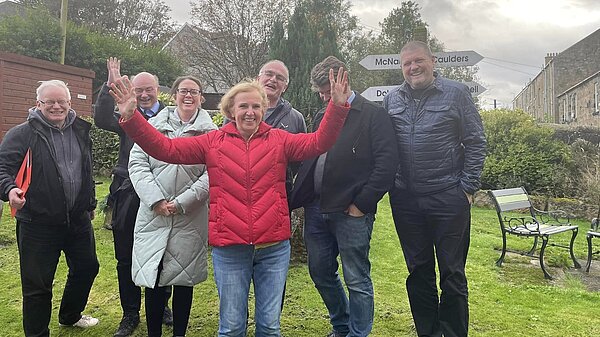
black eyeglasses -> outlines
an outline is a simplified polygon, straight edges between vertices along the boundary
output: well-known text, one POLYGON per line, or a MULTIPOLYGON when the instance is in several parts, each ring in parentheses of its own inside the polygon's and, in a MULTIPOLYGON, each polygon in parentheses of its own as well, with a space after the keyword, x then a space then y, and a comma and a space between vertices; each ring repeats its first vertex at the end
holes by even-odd
POLYGON ((192 96, 197 96, 202 93, 201 92, 201 91, 197 89, 191 89, 179 88, 181 89, 177 89, 177 92, 182 95, 185 96, 189 93, 192 96))
POLYGON ((38 101, 48 107, 52 107, 53 106, 57 103, 61 106, 65 106, 70 101, 66 100, 56 100, 58 101, 53 100, 49 100, 43 101, 40 100, 38 101))

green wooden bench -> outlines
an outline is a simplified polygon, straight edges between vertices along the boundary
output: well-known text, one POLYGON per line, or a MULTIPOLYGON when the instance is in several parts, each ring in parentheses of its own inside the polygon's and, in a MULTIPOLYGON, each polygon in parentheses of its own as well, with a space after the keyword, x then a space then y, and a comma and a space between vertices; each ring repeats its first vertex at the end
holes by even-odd
POLYGON ((533 238, 533 247, 527 252, 516 252, 520 254, 539 258, 539 263, 546 279, 553 279, 547 271, 544 261, 544 254, 551 235, 572 231, 572 236, 569 246, 551 243, 549 245, 568 249, 575 268, 581 268, 573 253, 573 244, 578 232, 578 226, 571 224, 568 216, 562 211, 542 211, 535 208, 532 204, 526 190, 522 187, 514 188, 495 190, 490 191, 489 194, 495 205, 499 221, 502 234, 502 251, 500 257, 495 264, 500 267, 504 260, 506 252, 506 241, 507 234, 529 238, 533 238), (539 238, 543 241, 539 251, 539 255, 535 255, 536 250, 539 238), (515 212, 524 212, 522 215, 515 212))
POLYGON ((591 224, 591 228, 587 233, 588 253, 586 267, 586 272, 589 272, 589 270, 591 266, 592 256, 595 255, 600 254, 600 250, 599 250, 595 252, 593 251, 592 240, 594 238, 600 238, 600 219, 598 218, 594 218, 591 224))

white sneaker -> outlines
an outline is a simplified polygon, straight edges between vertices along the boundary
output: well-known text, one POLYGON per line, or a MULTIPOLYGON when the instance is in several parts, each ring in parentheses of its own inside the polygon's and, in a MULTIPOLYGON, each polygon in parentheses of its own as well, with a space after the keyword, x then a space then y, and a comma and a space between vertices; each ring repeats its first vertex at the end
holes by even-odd
POLYGON ((94 326, 98 324, 99 320, 98 319, 88 315, 82 315, 80 319, 75 323, 71 325, 59 323, 60 326, 70 326, 82 328, 86 328, 94 326))

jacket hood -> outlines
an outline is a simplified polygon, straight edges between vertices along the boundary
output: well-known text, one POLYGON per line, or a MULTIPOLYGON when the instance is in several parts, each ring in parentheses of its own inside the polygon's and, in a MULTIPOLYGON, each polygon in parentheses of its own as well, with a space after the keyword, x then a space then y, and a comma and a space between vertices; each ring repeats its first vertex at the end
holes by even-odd
POLYGON ((41 111, 37 107, 33 107, 29 109, 27 120, 38 120, 44 125, 50 128, 58 130, 62 130, 73 124, 76 118, 76 113, 73 109, 69 109, 67 115, 65 123, 61 129, 48 122, 41 111))

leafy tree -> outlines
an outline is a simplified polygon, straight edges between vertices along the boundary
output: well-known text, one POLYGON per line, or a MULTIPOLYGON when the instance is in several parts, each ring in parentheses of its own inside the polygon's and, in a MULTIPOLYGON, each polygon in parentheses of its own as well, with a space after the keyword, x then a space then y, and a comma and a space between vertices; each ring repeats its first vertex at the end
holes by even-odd
POLYGON ((193 30, 183 39, 184 46, 179 52, 180 57, 205 81, 216 91, 221 91, 237 83, 243 78, 256 76, 262 65, 266 60, 268 52, 268 47, 267 43, 273 23, 279 19, 287 17, 293 0, 256 0, 240 1, 218 0, 197 0, 192 2, 193 30))
POLYGON ((48 11, 44 10, 39 11, 28 9, 23 16, 18 15, 14 16, 10 16, 0 19, 0 50, 28 56, 54 62, 58 62, 60 58, 60 27, 57 21, 48 11))
MULTIPOLYGON (((85 27, 70 23, 68 27, 65 64, 93 70, 96 75, 93 87, 98 88, 107 79, 106 66, 106 59, 110 56, 119 57, 122 61, 122 73, 130 75, 143 71, 147 71, 157 74, 162 83, 170 84, 174 79, 182 73, 181 67, 175 58, 156 47, 150 47, 137 43, 94 32, 85 27)), ((0 19, 0 49, 5 51, 19 54, 54 62, 58 62, 60 57, 60 30, 58 20, 45 10, 31 10, 26 11, 24 16, 11 16, 0 19)))
POLYGON ((536 193, 561 196, 569 194, 569 172, 573 165, 571 153, 567 145, 560 141, 553 138, 554 130, 547 126, 537 125, 532 117, 520 110, 498 110, 483 111, 482 116, 487 142, 487 155, 482 176, 482 183, 484 188, 503 188, 523 186, 531 193, 536 193))
MULTIPOLYGON (((163 43, 174 34, 175 26, 172 22, 169 14, 171 10, 162 0, 150 0, 146 1, 130 0, 80 0, 76 1, 70 0, 68 4, 68 20, 79 25, 84 25, 95 31, 111 34, 121 38, 134 39, 143 43, 149 43, 158 44, 163 43)), ((20 0, 19 2, 29 7, 36 8, 45 8, 56 18, 60 17, 61 0, 20 0)))
POLYGON ((347 2, 342 0, 334 0, 326 3, 316 0, 304 0, 298 2, 287 24, 279 22, 274 25, 269 43, 270 49, 269 57, 273 59, 279 59, 288 65, 290 76, 290 82, 285 95, 292 105, 306 116, 312 116, 322 105, 318 96, 311 90, 310 81, 310 71, 314 65, 330 55, 343 59, 341 54, 339 41, 343 27, 356 26, 356 20, 349 15, 349 6, 347 2))

